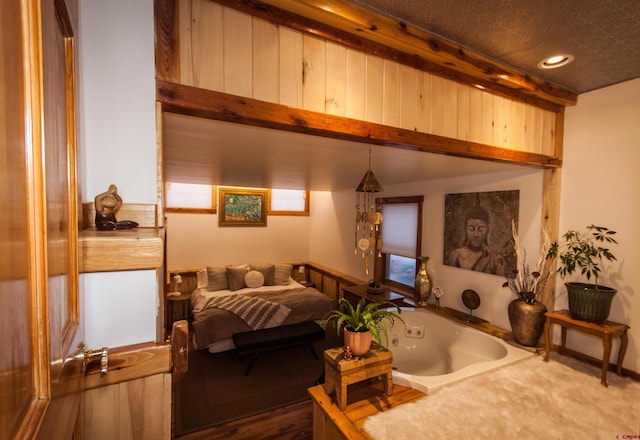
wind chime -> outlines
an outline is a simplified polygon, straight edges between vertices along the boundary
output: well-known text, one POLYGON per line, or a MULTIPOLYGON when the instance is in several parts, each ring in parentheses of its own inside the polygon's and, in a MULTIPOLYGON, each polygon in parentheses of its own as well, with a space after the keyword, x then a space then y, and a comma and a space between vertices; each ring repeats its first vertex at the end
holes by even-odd
POLYGON ((379 258, 381 256, 382 242, 381 238, 376 239, 376 234, 383 219, 379 204, 377 200, 383 189, 371 169, 371 148, 369 151, 369 168, 356 189, 356 217, 355 240, 355 249, 354 254, 361 253, 364 263, 365 273, 369 275, 369 270, 371 258, 377 252, 379 258))

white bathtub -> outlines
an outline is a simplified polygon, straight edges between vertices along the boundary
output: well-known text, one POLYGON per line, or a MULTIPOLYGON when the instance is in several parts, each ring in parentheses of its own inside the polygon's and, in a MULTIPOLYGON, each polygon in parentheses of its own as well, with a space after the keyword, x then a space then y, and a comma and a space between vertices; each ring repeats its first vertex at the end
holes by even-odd
POLYGON ((503 340, 468 326, 456 322, 424 309, 403 308, 401 315, 406 324, 406 329, 399 321, 390 329, 388 348, 393 352, 393 382, 398 385, 407 386, 429 394, 450 383, 530 357, 535 354, 508 344, 503 340))

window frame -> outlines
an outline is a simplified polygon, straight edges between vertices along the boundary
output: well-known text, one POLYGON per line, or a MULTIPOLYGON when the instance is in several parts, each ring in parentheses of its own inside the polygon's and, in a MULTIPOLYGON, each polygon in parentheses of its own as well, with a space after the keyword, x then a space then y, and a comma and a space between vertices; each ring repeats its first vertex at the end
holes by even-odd
MULTIPOLYGON (((384 205, 399 204, 417 204, 418 212, 416 239, 416 265, 415 274, 419 270, 420 264, 419 258, 422 248, 422 236, 423 214, 424 195, 418 196, 405 196, 381 198, 378 201, 381 211, 384 205)), ((415 292, 415 288, 395 281, 387 278, 387 253, 381 253, 381 257, 375 259, 376 263, 374 266, 374 280, 380 280, 388 286, 409 292, 415 292)), ((376 240, 381 238, 382 230, 385 226, 384 218, 378 231, 376 231, 376 240)))
POLYGON ((168 182, 168 181, 164 183, 165 202, 164 211, 166 213, 179 213, 202 214, 216 214, 218 201, 217 202, 218 186, 216 185, 203 184, 211 187, 212 207, 210 208, 193 208, 175 207, 171 207, 167 206, 166 201, 166 195, 168 191, 168 185, 175 182, 168 182))
MULTIPOLYGON (((272 189, 269 188, 267 196, 267 204, 268 208, 267 211, 267 215, 282 216, 310 216, 310 190, 299 190, 305 192, 305 204, 304 211, 277 210, 272 210, 271 207, 272 193, 272 189)), ((280 189, 279 187, 275 189, 280 189)))

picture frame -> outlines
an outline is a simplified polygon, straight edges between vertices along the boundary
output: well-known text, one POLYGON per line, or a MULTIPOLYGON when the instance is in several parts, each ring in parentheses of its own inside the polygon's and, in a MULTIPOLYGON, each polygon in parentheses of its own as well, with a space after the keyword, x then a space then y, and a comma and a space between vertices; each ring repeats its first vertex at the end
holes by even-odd
POLYGON ((444 238, 443 261, 445 265, 502 276, 512 273, 516 266, 515 253, 512 242, 512 233, 511 228, 512 222, 518 223, 520 190, 481 192, 453 194, 445 194, 444 238))
POLYGON ((219 188, 218 218, 220 227, 263 227, 267 226, 267 212, 268 190, 264 189, 219 188))

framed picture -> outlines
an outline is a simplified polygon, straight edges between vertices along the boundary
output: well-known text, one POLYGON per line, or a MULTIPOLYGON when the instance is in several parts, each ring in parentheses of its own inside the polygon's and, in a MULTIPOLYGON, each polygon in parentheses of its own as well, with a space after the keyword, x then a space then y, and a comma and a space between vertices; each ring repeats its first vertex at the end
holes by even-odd
POLYGON ((267 226, 267 221, 266 213, 267 209, 267 190, 253 189, 229 188, 219 188, 219 207, 218 212, 219 222, 219 226, 267 226))
POLYGON ((512 273, 515 268, 515 252, 512 244, 511 221, 518 223, 519 201, 519 190, 504 191, 452 194, 445 194, 445 221, 444 252, 443 261, 445 265, 503 276, 512 273))

